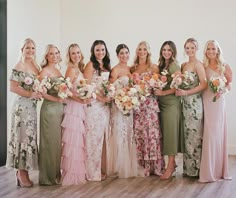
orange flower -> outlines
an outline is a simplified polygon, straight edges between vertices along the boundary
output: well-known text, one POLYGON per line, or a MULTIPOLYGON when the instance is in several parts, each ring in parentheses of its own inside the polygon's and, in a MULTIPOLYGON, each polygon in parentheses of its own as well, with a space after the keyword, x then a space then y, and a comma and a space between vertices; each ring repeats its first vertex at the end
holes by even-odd
POLYGON ((219 87, 220 83, 219 79, 216 79, 212 81, 212 84, 217 87, 218 85, 219 87))
POLYGON ((144 80, 149 81, 150 80, 150 76, 146 75, 144 76, 144 80))
POLYGON ((152 77, 155 81, 156 80, 159 78, 158 74, 154 73, 152 77))

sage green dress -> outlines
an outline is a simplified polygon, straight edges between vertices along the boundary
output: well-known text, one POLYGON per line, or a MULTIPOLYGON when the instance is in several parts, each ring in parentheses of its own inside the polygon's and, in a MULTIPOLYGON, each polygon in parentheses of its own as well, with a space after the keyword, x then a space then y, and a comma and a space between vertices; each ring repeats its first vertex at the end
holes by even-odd
MULTIPOLYGON (((180 98, 176 96, 174 95, 176 94, 172 94, 164 96, 159 96, 160 119, 160 120, 163 143, 163 155, 175 155, 179 152, 183 152, 183 129, 182 118, 181 105, 180 98)), ((181 69, 180 68, 176 63, 173 63, 169 65, 167 77, 167 83, 166 87, 162 90, 166 90, 170 89, 170 86, 172 79, 171 75, 177 71, 181 69)))
MULTIPOLYGON (((37 115, 36 108, 37 100, 36 100, 18 95, 16 95, 14 101, 12 108, 11 117, 11 127, 8 135, 9 137, 8 145, 8 149, 6 167, 20 169, 30 171, 28 170, 33 170, 38 169, 38 157, 37 134, 37 115)), ((18 82, 20 87, 28 91, 32 91, 35 78, 35 75, 21 71, 14 70, 13 68, 10 80, 18 82)))
MULTIPOLYGON (((62 130, 61 125, 63 113, 63 103, 55 102, 44 99, 41 109, 40 116, 40 133, 39 156, 39 185, 54 185, 59 184, 61 176, 60 168, 61 156, 61 138, 62 130)), ((57 97, 58 92, 53 86, 48 92, 48 94, 57 97)), ((57 83, 61 80, 59 77, 51 78, 51 83, 57 83)))
MULTIPOLYGON (((187 96, 183 96, 183 101, 182 105, 184 128, 184 143, 183 166, 183 172, 185 175, 192 176, 197 176, 199 175, 200 163, 202 148, 202 143, 203 121, 203 104, 202 100, 201 93, 197 93, 192 95, 187 96)), ((198 76, 195 72, 191 72, 192 78, 193 76, 194 81, 184 88, 186 90, 191 89, 199 85, 199 80, 198 76)))

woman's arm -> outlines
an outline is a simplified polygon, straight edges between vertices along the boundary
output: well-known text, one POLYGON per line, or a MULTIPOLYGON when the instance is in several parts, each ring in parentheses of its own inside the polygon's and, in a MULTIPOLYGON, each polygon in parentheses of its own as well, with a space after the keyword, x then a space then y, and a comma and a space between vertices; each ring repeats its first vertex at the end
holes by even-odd
POLYGON ((119 73, 117 69, 116 68, 115 66, 111 71, 110 78, 109 77, 109 82, 112 83, 117 80, 118 76, 119 78, 119 73))
POLYGON ((28 91, 19 86, 19 82, 12 80, 10 82, 10 91, 17 94, 18 95, 25 97, 36 99, 40 98, 43 96, 39 93, 37 93, 32 91, 28 91))
POLYGON ((91 83, 93 74, 95 70, 93 67, 93 66, 92 62, 88 62, 84 70, 84 78, 88 80, 88 83, 91 83))

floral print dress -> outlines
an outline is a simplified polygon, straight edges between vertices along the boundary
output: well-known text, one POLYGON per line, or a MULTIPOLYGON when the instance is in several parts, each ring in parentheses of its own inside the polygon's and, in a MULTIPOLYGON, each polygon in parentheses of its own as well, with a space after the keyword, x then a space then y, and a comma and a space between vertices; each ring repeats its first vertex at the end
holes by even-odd
MULTIPOLYGON (((9 167, 19 169, 27 170, 38 169, 38 158, 37 135, 37 120, 36 105, 36 101, 30 98, 25 97, 17 95, 14 102, 12 109, 11 118, 11 126, 9 134, 8 150, 6 166, 9 167)), ((35 78, 34 74, 27 73, 13 69, 11 75, 10 80, 18 82, 21 87, 26 90, 32 90, 33 83, 35 78)))
POLYGON ((158 103, 157 98, 153 96, 148 96, 145 101, 141 103, 139 109, 134 111, 134 131, 135 139, 137 147, 137 153, 139 165, 145 169, 145 176, 149 176, 151 174, 162 175, 165 166, 163 157, 161 149, 161 138, 162 138, 159 121, 159 112, 160 112, 158 103))
MULTIPOLYGON (((183 166, 183 172, 185 175, 192 176, 197 176, 199 175, 200 163, 202 148, 202 142, 203 120, 203 104, 202 100, 201 93, 197 93, 192 95, 182 97, 182 109, 183 113, 184 131, 184 143, 183 166)), ((185 88, 187 89, 191 89, 197 86, 198 86, 199 82, 198 76, 195 72, 191 72, 192 75, 194 79, 194 81, 185 88)))

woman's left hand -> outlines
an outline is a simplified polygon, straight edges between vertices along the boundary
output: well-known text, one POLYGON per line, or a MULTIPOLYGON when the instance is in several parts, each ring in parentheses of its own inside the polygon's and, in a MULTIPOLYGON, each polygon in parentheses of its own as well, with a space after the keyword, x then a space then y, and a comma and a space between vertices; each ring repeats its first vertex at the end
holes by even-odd
POLYGON ((176 88, 175 95, 178 96, 184 96, 188 95, 187 92, 187 90, 177 89, 176 88))

